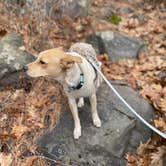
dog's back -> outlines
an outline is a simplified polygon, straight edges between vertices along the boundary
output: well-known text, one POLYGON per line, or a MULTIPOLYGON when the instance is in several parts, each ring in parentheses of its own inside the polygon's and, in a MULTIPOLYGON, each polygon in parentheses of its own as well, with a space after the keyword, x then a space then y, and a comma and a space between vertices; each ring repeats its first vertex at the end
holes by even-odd
POLYGON ((96 53, 93 47, 92 46, 92 45, 85 43, 76 43, 74 44, 70 47, 69 52, 75 52, 79 54, 84 57, 89 61, 89 59, 92 59, 95 63, 100 69, 100 64, 98 60, 97 61, 96 53))
MULTIPOLYGON (((92 45, 85 43, 76 43, 74 44, 70 47, 69 52, 75 52, 79 54, 85 58, 89 61, 90 58, 96 65, 97 65, 100 70, 101 68, 101 61, 100 63, 97 59, 96 53, 93 47, 92 46, 92 45)), ((99 87, 102 81, 102 79, 99 74, 98 74, 96 70, 95 69, 96 73, 96 78, 94 82, 97 89, 99 87)))

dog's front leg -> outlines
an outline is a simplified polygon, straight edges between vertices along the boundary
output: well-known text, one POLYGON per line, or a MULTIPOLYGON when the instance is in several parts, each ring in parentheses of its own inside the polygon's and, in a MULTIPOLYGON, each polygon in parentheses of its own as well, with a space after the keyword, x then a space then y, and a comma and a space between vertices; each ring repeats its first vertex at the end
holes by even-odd
POLYGON ((74 133, 74 138, 77 139, 81 136, 81 129, 80 120, 78 115, 78 111, 76 101, 74 98, 70 98, 70 96, 68 100, 69 102, 70 110, 71 110, 74 121, 74 131, 73 135, 74 133))
POLYGON ((97 108, 97 103, 96 94, 93 94, 90 98, 91 109, 93 124, 97 127, 101 127, 101 121, 98 115, 97 108))
POLYGON ((79 97, 78 103, 79 104, 77 104, 79 108, 83 107, 84 105, 84 98, 82 96, 80 99, 79 97))

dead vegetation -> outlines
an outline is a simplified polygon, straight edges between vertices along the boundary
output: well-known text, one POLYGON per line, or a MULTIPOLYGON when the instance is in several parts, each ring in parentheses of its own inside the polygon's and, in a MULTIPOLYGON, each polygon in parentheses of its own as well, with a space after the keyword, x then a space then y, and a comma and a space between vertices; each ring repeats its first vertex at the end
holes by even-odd
MULTIPOLYGON (((25 15, 18 15, 17 6, 7 6, 0 2, 0 35, 1 37, 8 33, 15 31, 21 33, 25 42, 25 49, 32 53, 36 54, 40 51, 53 47, 60 46, 67 48, 73 43, 77 41, 82 41, 87 35, 99 30, 116 30, 128 35, 140 37, 146 41, 148 45, 147 52, 140 53, 138 60, 129 59, 123 60, 115 64, 110 61, 107 55, 102 55, 98 58, 103 62, 103 71, 106 76, 111 79, 118 79, 126 81, 156 108, 158 116, 152 123, 162 131, 166 133, 166 79, 165 75, 166 69, 166 32, 166 11, 164 1, 158 2, 150 2, 138 0, 134 3, 129 3, 128 1, 120 2, 114 2, 115 6, 115 11, 119 11, 119 7, 130 7, 136 16, 143 16, 141 17, 133 17, 133 13, 117 13, 121 19, 117 25, 110 22, 107 18, 107 13, 105 9, 106 4, 108 5, 111 1, 103 0, 93 0, 92 13, 87 17, 73 20, 65 15, 61 20, 56 20, 49 18, 40 19, 40 12, 33 13, 26 11, 25 15)), ((14 165, 24 166, 41 165, 46 166, 48 159, 42 157, 37 151, 37 147, 35 143, 36 138, 51 126, 55 125, 65 104, 65 98, 62 94, 61 88, 57 83, 54 87, 50 82, 43 80, 34 80, 32 83, 33 86, 29 93, 23 90, 7 90, 0 93, 0 152, 0 160, 1 166, 14 165)), ((136 166, 163 165, 162 159, 166 151, 166 141, 155 135, 153 138, 144 144, 141 144, 135 153, 125 155, 129 166, 136 166)))
POLYGON ((55 126, 59 119, 61 111, 62 111, 67 107, 65 103, 66 103, 66 99, 63 94, 62 89, 60 85, 56 83, 50 83, 50 81, 45 80, 41 78, 32 82, 33 86, 28 94, 24 89, 18 90, 7 90, 0 93, 0 103, 1 107, 0 116, 0 127, 1 125, 0 132, 0 160, 1 166, 6 166, 11 164, 14 165, 24 166, 37 165, 47 165, 45 160, 48 160, 38 153, 36 144, 35 143, 38 137, 46 131, 51 129, 55 126))

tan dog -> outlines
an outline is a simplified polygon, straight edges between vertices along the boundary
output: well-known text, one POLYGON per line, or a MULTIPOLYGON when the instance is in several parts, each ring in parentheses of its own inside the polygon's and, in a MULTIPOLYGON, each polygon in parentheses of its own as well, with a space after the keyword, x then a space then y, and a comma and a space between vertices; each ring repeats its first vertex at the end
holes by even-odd
MULTIPOLYGON (((90 63, 89 63, 84 55, 83 56, 75 52, 65 52, 59 48, 53 48, 55 49, 51 49, 41 52, 38 57, 35 61, 27 65, 28 68, 27 73, 29 76, 34 77, 45 76, 50 77, 57 80, 61 83, 68 98, 69 105, 71 110, 74 121, 74 138, 77 139, 81 136, 81 129, 80 120, 78 115, 78 111, 76 101, 77 98, 79 98, 78 105, 78 107, 83 107, 84 103, 83 97, 89 97, 90 99, 92 117, 93 123, 96 127, 100 127, 101 126, 101 122, 97 112, 96 90, 99 83, 96 73, 94 69, 90 63), (97 84, 94 82, 98 82, 97 84)), ((88 44, 82 43, 80 43, 70 48, 74 48, 72 51, 76 48, 81 46, 82 49, 85 46, 87 50, 94 53, 94 49, 88 44)), ((80 52, 80 49, 79 51, 76 52, 80 52)))

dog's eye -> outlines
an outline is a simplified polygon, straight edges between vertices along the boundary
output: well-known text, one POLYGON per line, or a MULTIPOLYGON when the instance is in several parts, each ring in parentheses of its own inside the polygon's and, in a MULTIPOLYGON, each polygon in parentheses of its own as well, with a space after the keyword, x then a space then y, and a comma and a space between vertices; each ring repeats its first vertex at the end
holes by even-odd
POLYGON ((44 61, 40 60, 39 63, 42 64, 46 64, 44 61))

